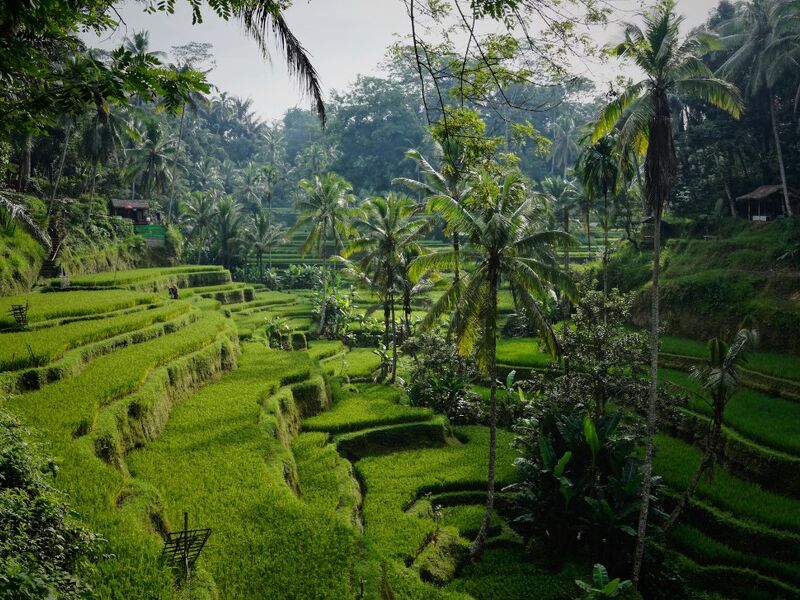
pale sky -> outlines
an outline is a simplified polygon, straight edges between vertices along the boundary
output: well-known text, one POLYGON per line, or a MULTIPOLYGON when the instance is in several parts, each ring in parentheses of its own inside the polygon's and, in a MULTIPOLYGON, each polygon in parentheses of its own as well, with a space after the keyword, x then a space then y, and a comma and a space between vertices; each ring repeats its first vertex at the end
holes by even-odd
MULTIPOLYGON (((278 119, 289 108, 296 106, 307 107, 308 103, 301 95, 295 82, 289 79, 281 56, 276 51, 272 65, 263 60, 254 42, 246 37, 237 22, 226 22, 218 18, 206 7, 204 11, 204 23, 192 26, 188 2, 178 0, 175 15, 145 14, 143 3, 129 0, 117 8, 125 21, 115 33, 100 38, 90 35, 83 36, 90 45, 111 48, 119 46, 126 35, 144 29, 149 30, 152 50, 169 51, 171 47, 194 41, 212 43, 217 66, 208 76, 210 82, 231 94, 253 99, 255 112, 263 119, 278 119)), ((285 14, 286 21, 309 52, 321 78, 326 94, 333 90, 343 91, 360 74, 376 74, 387 47, 397 39, 410 34, 410 25, 402 0, 295 0, 294 4, 285 14)), ((686 17, 686 27, 701 24, 718 0, 678 0, 678 12, 686 17)), ((627 20, 642 4, 640 0, 609 0, 617 7, 612 19, 627 20)), ((591 72, 599 81, 614 76, 618 69, 590 66, 591 72)), ((606 30, 596 32, 603 42, 610 41, 620 34, 619 26, 611 23, 606 30)))

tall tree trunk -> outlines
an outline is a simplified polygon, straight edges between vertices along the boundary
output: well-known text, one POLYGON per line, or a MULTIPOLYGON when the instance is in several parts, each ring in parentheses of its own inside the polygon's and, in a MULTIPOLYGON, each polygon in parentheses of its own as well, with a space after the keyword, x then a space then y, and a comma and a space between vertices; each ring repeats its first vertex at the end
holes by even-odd
POLYGON ((609 227, 608 216, 608 192, 604 191, 604 220, 603 224, 604 236, 603 261, 603 295, 604 301, 603 314, 604 324, 606 323, 608 298, 608 251, 609 247, 608 236, 609 227))
POLYGON ((702 477, 715 462, 720 441, 724 409, 724 404, 715 398, 714 407, 714 413, 707 437, 705 450, 702 459, 689 482, 678 503, 671 513, 664 527, 665 532, 676 522, 686 505, 698 486, 702 477))
MULTIPOLYGON (((569 234, 570 229, 569 214, 569 209, 564 207, 563 212, 563 225, 565 233, 569 234)), ((569 271, 570 262, 570 258, 569 247, 565 247, 565 271, 569 271)))
POLYGON ((645 457, 642 468, 643 474, 640 510, 637 531, 637 541, 635 550, 632 577, 635 587, 639 583, 645 547, 652 483, 652 467, 654 452, 654 440, 656 429, 658 386, 659 330, 659 294, 661 227, 661 217, 660 210, 656 209, 654 213, 654 243, 650 329, 652 346, 651 353, 650 378, 646 433, 646 448, 645 457))
MULTIPOLYGON (((388 290, 384 298, 384 334, 383 338, 384 354, 389 351, 391 308, 390 303, 390 296, 388 290)), ((387 370, 388 366, 382 358, 381 367, 381 380, 385 379, 388 373, 387 370)))
POLYGON ((404 325, 404 339, 410 338, 411 332, 410 316, 411 314, 411 293, 410 288, 407 284, 404 289, 403 296, 404 325))
POLYGON ((487 338, 491 340, 492 348, 489 359, 488 372, 490 386, 489 457, 487 479, 487 493, 484 517, 477 535, 470 547, 470 554, 473 559, 479 559, 483 552, 491 523, 493 512, 495 489, 495 475, 497 436, 496 432, 497 426, 497 375, 496 350, 497 299, 498 276, 494 270, 490 275, 490 294, 491 310, 487 321, 484 325, 487 330, 487 338))
POLYGON ((591 252, 591 243, 590 220, 590 212, 588 209, 585 214, 585 223, 586 233, 587 237, 588 251, 591 252))
POLYGON ((61 155, 57 175, 55 180, 50 204, 48 207, 48 216, 51 214, 55 203, 57 192, 62 176, 72 128, 72 120, 68 121, 65 135, 64 146, 61 155))
POLYGON ((327 305, 328 290, 328 286, 327 267, 325 267, 322 272, 323 280, 323 296, 321 302, 321 308, 320 321, 318 331, 318 335, 321 335, 325 328, 327 305))
POLYGON ((92 215, 92 211, 95 191, 96 175, 97 166, 97 162, 93 161, 91 170, 90 181, 89 202, 87 214, 87 219, 90 219, 92 215))
POLYGON ((259 283, 263 283, 263 253, 259 250, 257 256, 259 272, 259 283))
POLYGON ((776 112, 776 101, 774 95, 771 95, 770 108, 772 127, 777 156, 786 213, 789 217, 793 215, 792 207, 790 203, 784 163, 781 144, 779 135, 776 112))
POLYGON ((458 284, 460 280, 460 244, 458 232, 453 232, 453 248, 455 257, 454 280, 455 283, 458 284))
POLYGON ((174 199, 174 195, 177 172, 177 165, 179 157, 183 132, 186 103, 184 102, 182 109, 179 127, 179 135, 174 159, 172 169, 172 176, 170 194, 168 209, 168 219, 171 224, 173 221, 172 216, 174 199))
POLYGON ((395 310, 394 291, 390 292, 391 310, 392 341, 392 355, 391 378, 391 383, 395 383, 396 379, 397 365, 397 338, 396 321, 395 310))

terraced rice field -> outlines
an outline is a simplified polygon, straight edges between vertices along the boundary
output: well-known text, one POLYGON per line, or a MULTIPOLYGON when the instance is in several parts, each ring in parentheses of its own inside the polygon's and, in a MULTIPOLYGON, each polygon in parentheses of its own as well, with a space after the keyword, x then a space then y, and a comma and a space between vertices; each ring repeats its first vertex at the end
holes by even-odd
MULTIPOLYGON (((270 292, 229 282, 227 272, 200 267, 187 271, 153 270, 89 277, 83 290, 28 295, 32 318, 29 331, 0 331, 0 381, 7 393, 0 403, 31 427, 46 450, 58 457, 60 472, 54 483, 66 492, 78 517, 107 540, 108 557, 82 572, 100 598, 314 598, 413 598, 426 599, 510 598, 575 599, 575 579, 584 577, 591 566, 577 562, 554 574, 524 548, 500 513, 493 521, 488 548, 482 561, 456 568, 481 520, 488 430, 480 426, 452 427, 432 411, 409 406, 402 390, 370 382, 380 360, 370 348, 347 349, 338 341, 311 341, 307 351, 288 352, 268 349, 264 343, 266 318, 284 317, 295 331, 313 337, 310 299, 301 293, 270 292), (159 560, 164 532, 180 527, 185 510, 193 526, 213 529, 193 576, 190 591, 176 587, 174 575, 159 560), (201 273, 179 301, 168 301, 163 283, 201 273), (209 272, 220 281, 216 286, 204 280, 209 272)), ((667 546, 687 558, 685 576, 696 585, 730 598, 791 598, 800 596, 800 487, 791 483, 800 469, 798 404, 787 398, 749 387, 733 398, 726 416, 726 456, 712 480, 703 481, 679 526, 671 532, 667 546), (773 468, 777 484, 764 487, 757 474, 773 468)), ((690 426, 659 435, 656 469, 674 495, 684 487, 700 456, 690 426)), ((499 340, 498 362, 521 371, 550 365, 534 338, 499 340)), ((681 410, 690 424, 707 414, 696 385, 681 370, 665 369, 662 376, 696 393, 681 410)), ((498 487, 514 481, 512 433, 499 431, 498 487)), ((793 357, 763 357, 750 362, 753 372, 774 375, 765 365, 779 365, 784 380, 795 378, 793 357)), ((676 340, 670 348, 690 348, 676 340)))

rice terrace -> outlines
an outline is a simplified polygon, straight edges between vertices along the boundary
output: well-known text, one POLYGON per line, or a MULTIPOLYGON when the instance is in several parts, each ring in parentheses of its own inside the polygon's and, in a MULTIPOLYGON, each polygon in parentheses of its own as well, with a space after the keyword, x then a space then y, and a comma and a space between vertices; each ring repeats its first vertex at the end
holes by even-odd
POLYGON ((496 600, 800 600, 800 5, 794 0, 396 0, 33 0, 1 3, 0 52, 0 599, 241 600, 255 599, 496 600))

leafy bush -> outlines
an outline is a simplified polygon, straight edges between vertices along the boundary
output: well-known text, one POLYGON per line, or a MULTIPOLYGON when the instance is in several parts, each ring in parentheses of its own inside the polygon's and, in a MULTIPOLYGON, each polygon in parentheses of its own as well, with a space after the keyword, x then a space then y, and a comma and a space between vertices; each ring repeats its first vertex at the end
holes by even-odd
POLYGON ((528 540, 536 540, 543 545, 546 553, 557 564, 576 553, 584 553, 611 566, 614 573, 629 568, 639 508, 642 477, 634 437, 618 434, 621 412, 604 415, 596 420, 575 406, 552 404, 518 424, 516 440, 524 455, 516 461, 523 481, 509 488, 519 492, 520 511, 512 525, 528 540))
POLYGON ((476 372, 471 360, 461 356, 454 344, 446 339, 440 332, 420 334, 407 340, 403 347, 404 353, 411 355, 414 361, 407 378, 406 390, 411 405, 431 408, 436 412, 445 414, 452 423, 475 423, 479 417, 478 396, 472 391, 471 386, 476 372))
POLYGON ((12 600, 35 599, 56 597, 68 599, 88 597, 90 590, 75 574, 76 566, 98 558, 99 542, 97 536, 76 523, 63 495, 55 490, 46 479, 45 472, 50 471, 55 475, 57 470, 52 460, 41 457, 28 443, 29 433, 10 415, 0 411, 0 596, 12 600))

